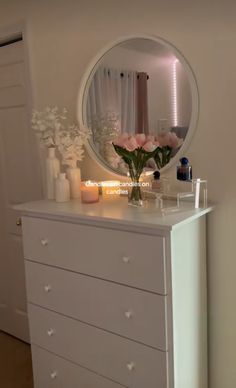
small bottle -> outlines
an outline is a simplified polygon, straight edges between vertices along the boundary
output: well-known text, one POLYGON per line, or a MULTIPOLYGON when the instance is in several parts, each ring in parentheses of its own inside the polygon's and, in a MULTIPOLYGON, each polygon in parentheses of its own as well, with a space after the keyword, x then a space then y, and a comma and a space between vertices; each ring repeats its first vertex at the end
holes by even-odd
POLYGON ((66 179, 66 174, 61 172, 55 182, 55 196, 56 202, 66 202, 70 200, 70 188, 68 179, 66 179))
POLYGON ((152 190, 155 191, 159 191, 157 192, 161 191, 161 184, 160 173, 157 169, 153 174, 152 186, 152 190))
POLYGON ((177 166, 177 179, 181 181, 191 181, 192 179, 192 167, 189 163, 188 159, 186 157, 182 157, 180 160, 181 165, 177 166))

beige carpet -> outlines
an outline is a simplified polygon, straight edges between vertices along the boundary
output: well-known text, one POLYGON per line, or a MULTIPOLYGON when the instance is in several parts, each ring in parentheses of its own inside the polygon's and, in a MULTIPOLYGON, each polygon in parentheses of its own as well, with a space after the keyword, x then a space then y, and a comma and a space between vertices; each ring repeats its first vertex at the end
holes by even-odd
POLYGON ((33 388, 32 368, 31 359, 30 346, 27 344, 19 340, 0 331, 0 388, 33 388))

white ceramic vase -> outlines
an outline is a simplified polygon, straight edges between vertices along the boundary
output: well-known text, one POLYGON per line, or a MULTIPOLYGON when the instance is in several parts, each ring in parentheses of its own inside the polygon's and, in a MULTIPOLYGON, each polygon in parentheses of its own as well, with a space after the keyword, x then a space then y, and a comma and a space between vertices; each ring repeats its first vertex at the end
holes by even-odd
POLYGON ((67 179, 69 180, 70 186, 70 194, 72 199, 80 198, 81 188, 80 190, 81 184, 81 172, 79 168, 77 167, 68 167, 67 172, 66 170, 67 179))
POLYGON ((55 155, 55 148, 48 148, 48 156, 46 160, 46 193, 47 199, 54 199, 55 197, 55 180, 58 176, 60 172, 60 164, 59 160, 55 155))
POLYGON ((70 187, 68 179, 66 179, 66 174, 64 173, 60 173, 58 177, 55 181, 55 196, 56 202, 66 202, 70 200, 70 187))

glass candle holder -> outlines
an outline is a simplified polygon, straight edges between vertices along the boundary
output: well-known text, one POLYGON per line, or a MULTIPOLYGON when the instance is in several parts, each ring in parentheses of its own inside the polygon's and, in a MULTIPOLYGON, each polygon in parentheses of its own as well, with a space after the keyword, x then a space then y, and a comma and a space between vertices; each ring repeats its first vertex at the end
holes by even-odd
POLYGON ((84 203, 95 203, 99 201, 99 189, 97 183, 93 181, 87 181, 81 183, 81 202, 84 203))

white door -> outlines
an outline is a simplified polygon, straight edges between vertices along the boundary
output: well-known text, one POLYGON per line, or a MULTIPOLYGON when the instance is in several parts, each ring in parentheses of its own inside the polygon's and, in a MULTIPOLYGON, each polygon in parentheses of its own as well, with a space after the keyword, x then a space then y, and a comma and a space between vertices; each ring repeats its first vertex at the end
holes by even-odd
POLYGON ((0 45, 0 329, 9 333, 25 341, 29 341, 29 336, 26 303, 25 280, 21 231, 21 227, 15 224, 20 215, 11 207, 15 204, 41 198, 41 187, 40 172, 36 145, 34 139, 34 134, 30 127, 30 114, 28 106, 28 88, 23 40, 5 45, 0 45))

